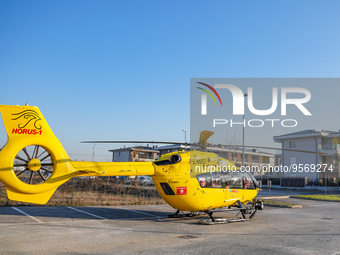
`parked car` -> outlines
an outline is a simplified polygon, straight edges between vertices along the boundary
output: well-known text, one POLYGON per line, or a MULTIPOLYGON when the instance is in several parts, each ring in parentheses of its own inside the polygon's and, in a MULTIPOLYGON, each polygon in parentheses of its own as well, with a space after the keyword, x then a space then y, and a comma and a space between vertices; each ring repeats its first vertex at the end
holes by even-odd
POLYGON ((119 176, 116 181, 119 183, 126 183, 127 177, 128 176, 119 176))
POLYGON ((153 185, 153 181, 151 177, 149 176, 139 176, 137 179, 137 183, 140 185, 145 186, 149 185, 153 185))
POLYGON ((134 184, 135 182, 136 177, 134 176, 125 176, 127 177, 125 181, 125 184, 134 184))

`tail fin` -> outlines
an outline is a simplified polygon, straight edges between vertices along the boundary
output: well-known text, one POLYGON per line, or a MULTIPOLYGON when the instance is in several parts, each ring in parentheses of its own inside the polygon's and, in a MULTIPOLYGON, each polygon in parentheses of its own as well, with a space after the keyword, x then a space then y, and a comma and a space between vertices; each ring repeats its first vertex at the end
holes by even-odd
POLYGON ((0 152, 0 179, 6 186, 7 192, 9 199, 35 203, 46 203, 57 187, 72 177, 73 170, 70 166, 70 159, 57 138, 53 133, 39 109, 32 106, 16 106, 0 105, 0 110, 8 137, 8 142, 0 152))
POLYGON ((35 140, 50 136, 55 136, 38 108, 33 106, 16 106, 0 105, 0 109, 1 113, 9 140, 16 137, 25 138, 35 137, 35 140))
POLYGON ((71 162, 62 145, 52 131, 38 108, 31 106, 16 106, 0 105, 0 110, 8 137, 8 142, 0 152, 0 179, 6 186, 8 198, 12 200, 32 203, 45 204, 59 186, 71 178, 78 176, 149 175, 154 175, 154 167, 152 162, 71 162))

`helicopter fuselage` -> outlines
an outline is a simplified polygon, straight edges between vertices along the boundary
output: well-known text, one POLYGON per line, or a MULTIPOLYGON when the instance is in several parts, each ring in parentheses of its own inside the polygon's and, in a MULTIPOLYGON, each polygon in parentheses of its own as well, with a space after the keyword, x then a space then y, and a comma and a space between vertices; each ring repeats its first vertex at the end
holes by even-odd
POLYGON ((258 192, 258 185, 253 176, 249 173, 242 173, 238 170, 227 170, 236 168, 233 163, 225 159, 221 158, 216 154, 212 153, 197 151, 183 151, 165 154, 153 163, 155 167, 155 173, 153 177, 155 186, 162 198, 170 205, 176 209, 183 211, 204 211, 224 207, 237 205, 238 201, 245 204, 254 199, 258 192), (171 159, 177 156, 177 161, 171 159), (216 169, 227 169, 220 171, 216 171, 216 169), (201 171, 196 170, 201 168, 201 171))

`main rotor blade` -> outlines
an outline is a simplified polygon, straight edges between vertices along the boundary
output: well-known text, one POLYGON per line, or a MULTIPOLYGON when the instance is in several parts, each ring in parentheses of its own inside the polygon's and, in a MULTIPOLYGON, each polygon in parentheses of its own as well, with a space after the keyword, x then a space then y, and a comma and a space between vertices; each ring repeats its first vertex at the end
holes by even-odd
POLYGON ((186 145, 191 145, 188 143, 174 142, 156 141, 83 141, 80 143, 122 143, 120 144, 129 143, 138 143, 155 144, 169 144, 186 145))
POLYGON ((299 152, 304 153, 321 154, 327 154, 327 153, 311 151, 300 150, 292 149, 286 149, 270 147, 260 146, 250 146, 234 145, 225 145, 223 146, 230 147, 234 147, 243 148, 241 147, 248 148, 253 148, 266 149, 275 150, 286 151, 299 152))

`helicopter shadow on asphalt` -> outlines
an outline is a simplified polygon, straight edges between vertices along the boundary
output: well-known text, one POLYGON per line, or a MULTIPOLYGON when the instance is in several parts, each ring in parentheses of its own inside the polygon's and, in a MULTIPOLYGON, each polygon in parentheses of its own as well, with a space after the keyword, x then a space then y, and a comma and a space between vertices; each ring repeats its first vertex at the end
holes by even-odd
MULTIPOLYGON (((53 221, 63 221, 86 220, 107 220, 130 221, 147 221, 164 222, 186 224, 196 224, 200 220, 204 220, 209 218, 208 214, 201 213, 193 217, 187 217, 169 218, 168 215, 174 214, 175 210, 166 205, 157 206, 147 205, 149 206, 142 205, 137 206, 120 206, 100 207, 84 206, 80 207, 64 206, 6 206, 0 207, 0 216, 1 214, 0 224, 21 223, 30 223, 34 222, 43 223, 47 223, 53 221)), ((224 213, 216 213, 217 218, 233 216, 232 214, 223 212, 224 213)))

